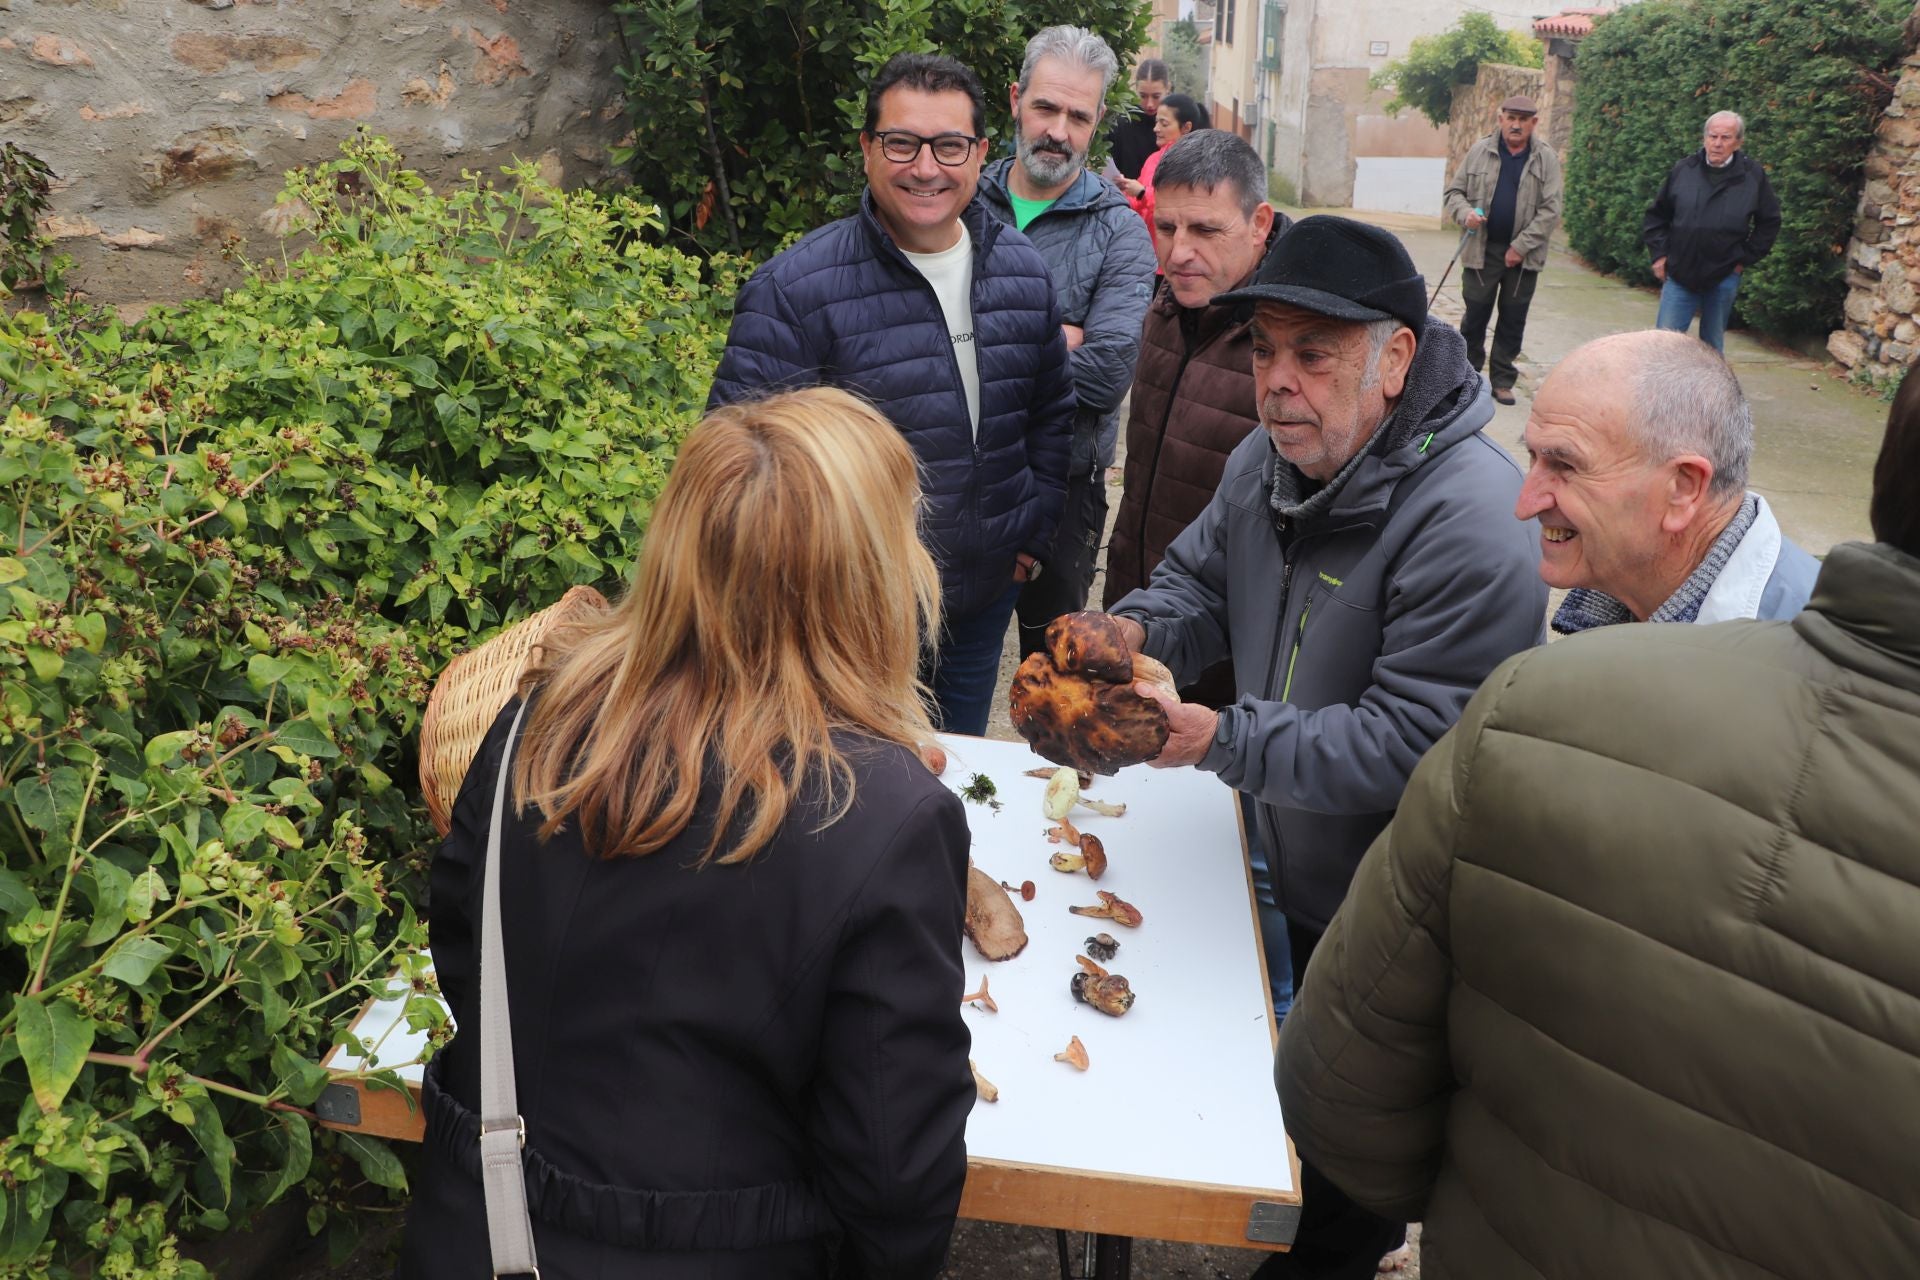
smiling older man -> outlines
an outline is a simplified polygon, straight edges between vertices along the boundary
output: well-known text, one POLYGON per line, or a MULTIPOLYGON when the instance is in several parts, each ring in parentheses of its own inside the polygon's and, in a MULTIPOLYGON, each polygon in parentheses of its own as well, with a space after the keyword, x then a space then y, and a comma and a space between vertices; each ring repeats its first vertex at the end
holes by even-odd
POLYGON ((1007 626, 1022 584, 1041 577, 1063 507, 1075 406, 1066 337, 1045 259, 1018 230, 990 215, 976 195, 985 148, 983 90, 973 73, 951 57, 903 53, 887 61, 870 85, 860 146, 868 183, 858 213, 820 228, 758 268, 741 291, 708 407, 812 384, 844 387, 875 403, 904 435, 920 462, 924 497, 923 534, 941 572, 945 617, 928 672, 942 728, 972 735, 985 730, 1007 626))
POLYGON ((1572 588, 1551 623, 1562 635, 1629 621, 1713 622, 1739 618, 1779 619, 1794 616, 1809 599, 1819 562, 1784 537, 1768 503, 1746 487, 1753 446, 1752 414, 1733 372, 1713 350, 1689 337, 1668 331, 1644 331, 1603 338, 1575 350, 1556 367, 1535 399, 1524 439, 1532 462, 1514 514, 1540 525, 1541 577, 1550 586, 1572 588))

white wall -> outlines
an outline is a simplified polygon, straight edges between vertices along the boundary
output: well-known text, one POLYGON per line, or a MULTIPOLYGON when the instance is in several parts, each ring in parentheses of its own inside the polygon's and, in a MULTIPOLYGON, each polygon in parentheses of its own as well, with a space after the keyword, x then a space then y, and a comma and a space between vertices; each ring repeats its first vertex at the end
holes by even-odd
POLYGON ((1445 157, 1364 157, 1357 157, 1352 207, 1359 210, 1404 213, 1437 217, 1441 215, 1446 163, 1445 157))

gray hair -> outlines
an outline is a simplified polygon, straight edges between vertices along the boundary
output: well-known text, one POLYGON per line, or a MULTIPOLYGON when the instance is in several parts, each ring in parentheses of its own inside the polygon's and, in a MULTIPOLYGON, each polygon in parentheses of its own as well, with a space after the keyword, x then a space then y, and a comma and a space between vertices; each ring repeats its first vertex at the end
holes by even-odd
POLYGON ((1732 121, 1736 132, 1736 140, 1743 142, 1745 133, 1745 121, 1739 113, 1729 110, 1715 112, 1709 116, 1703 126, 1703 135, 1712 125, 1715 120, 1728 119, 1732 121))
POLYGON ((1746 490, 1754 440, 1752 411, 1732 370, 1722 356, 1703 342, 1676 333, 1672 340, 1658 339, 1637 345, 1630 428, 1650 461, 1659 464, 1686 453, 1706 457, 1714 467, 1708 496, 1721 499, 1746 490))
POLYGON ((1070 25, 1058 25, 1041 30, 1030 39, 1026 46, 1018 87, 1023 94, 1028 90, 1035 66, 1044 58, 1055 58, 1069 65, 1099 72, 1101 79, 1100 100, 1104 100, 1118 72, 1118 60, 1106 42, 1098 35, 1084 28, 1070 25))
POLYGON ((1380 365, 1386 346, 1401 329, 1409 327, 1402 321, 1392 316, 1378 320, 1363 322, 1368 344, 1368 355, 1366 369, 1362 379, 1361 389, 1370 389, 1379 384, 1381 377, 1380 365))
POLYGON ((1230 131, 1197 127, 1166 150, 1155 175, 1155 189, 1183 187, 1209 193, 1224 183, 1231 184, 1244 217, 1251 218, 1268 194, 1268 175, 1264 164, 1251 145, 1230 131))

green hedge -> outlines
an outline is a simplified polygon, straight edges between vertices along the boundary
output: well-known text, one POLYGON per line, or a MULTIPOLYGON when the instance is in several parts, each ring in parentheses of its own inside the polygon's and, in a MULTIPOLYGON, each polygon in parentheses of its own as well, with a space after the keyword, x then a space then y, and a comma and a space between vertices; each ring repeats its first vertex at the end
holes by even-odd
POLYGON ((1128 68, 1151 27, 1152 7, 1141 0, 813 0, 801 6, 769 6, 761 0, 620 0, 613 7, 626 53, 622 73, 633 134, 615 153, 646 200, 659 205, 678 244, 766 255, 789 239, 852 211, 865 181, 856 137, 863 124, 865 83, 898 52, 942 52, 968 65, 983 81, 988 131, 1000 156, 1010 136, 1008 89, 1016 80, 1027 39, 1049 24, 1077 24, 1101 34, 1122 63, 1107 103, 1111 109, 1133 101, 1128 68))
POLYGON ((1750 325, 1781 334, 1826 331, 1839 322, 1844 296, 1844 256, 1861 187, 1861 172, 1901 54, 1901 23, 1912 11, 1912 0, 1646 0, 1603 18, 1578 50, 1578 101, 1567 168, 1566 224, 1573 249, 1600 269, 1646 285, 1654 282, 1639 234, 1645 212, 1674 162, 1700 147, 1705 118, 1716 110, 1737 110, 1747 121, 1746 151, 1765 167, 1783 208, 1783 228, 1772 254, 1745 275, 1737 306, 1750 325))
POLYGON ((0 1275, 195 1277, 174 1236, 224 1231, 279 1196, 304 1193, 310 1226, 351 1245, 352 1219, 332 1211, 375 1189, 405 1190, 403 1165, 382 1142, 317 1129, 309 1109, 324 1082, 312 1066, 388 971, 425 941, 408 889, 435 842, 414 795, 415 735, 432 677, 455 650, 584 582, 620 585, 683 433, 698 416, 724 335, 730 276, 707 288, 693 259, 646 243, 660 227, 643 205, 545 187, 529 165, 437 196, 379 138, 357 138, 333 164, 291 174, 280 210, 314 242, 303 255, 252 270, 245 288, 124 326, 105 312, 0 315, 0 1046, 0 1275))

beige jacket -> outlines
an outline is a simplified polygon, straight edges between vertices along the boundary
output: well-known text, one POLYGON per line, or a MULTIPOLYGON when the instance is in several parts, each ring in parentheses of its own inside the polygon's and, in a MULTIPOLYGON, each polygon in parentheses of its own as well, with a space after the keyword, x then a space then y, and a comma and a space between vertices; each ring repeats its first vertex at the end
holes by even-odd
MULTIPOLYGON (((1516 199, 1514 233, 1510 245, 1524 255, 1522 269, 1537 271, 1545 266, 1548 244, 1560 221, 1563 196, 1562 166, 1555 151, 1537 134, 1532 141, 1532 153, 1522 174, 1516 199)), ((1495 133, 1476 142, 1464 158, 1445 193, 1445 216, 1463 227, 1472 209, 1489 210, 1500 175, 1500 137, 1495 133)), ((1460 260, 1463 268, 1476 270, 1484 267, 1485 231, 1468 237, 1460 260)))

